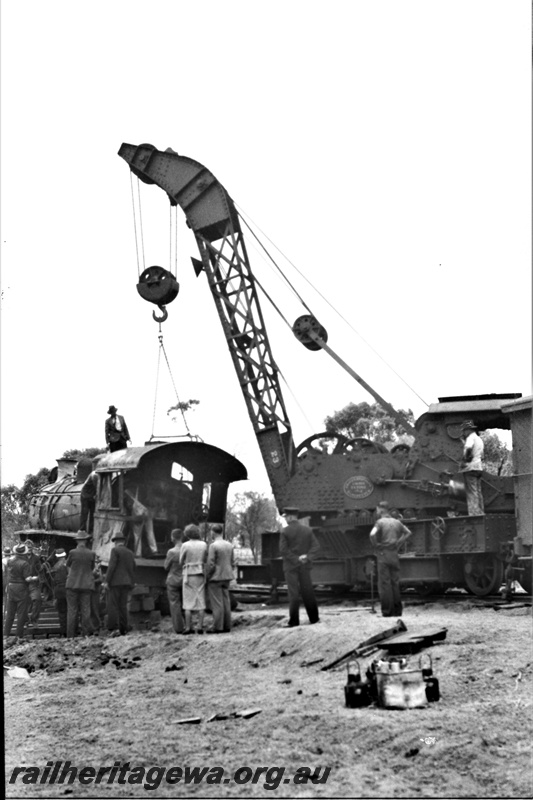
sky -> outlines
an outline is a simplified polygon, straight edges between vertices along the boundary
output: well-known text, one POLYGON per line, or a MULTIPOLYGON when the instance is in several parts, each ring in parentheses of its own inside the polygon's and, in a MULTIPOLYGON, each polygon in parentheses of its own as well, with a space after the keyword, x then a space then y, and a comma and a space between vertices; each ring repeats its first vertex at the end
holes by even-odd
MULTIPOLYGON (((249 481, 235 484, 235 490, 269 492, 268 481, 205 276, 195 277, 189 257, 199 255, 182 213, 178 217, 177 270, 180 292, 160 330, 171 370, 161 368, 155 403, 159 333, 150 305, 136 293, 139 263, 135 241, 129 166, 116 154, 122 142, 172 149, 205 165, 218 178, 311 310, 328 330, 328 344, 370 385, 396 408, 411 408, 417 417, 441 396, 498 392, 531 393, 531 10, 529 0, 302 0, 171 2, 167 0, 74 3, 63 0, 3 0, 1 7, 1 294, 1 483, 21 485, 26 475, 53 465, 66 449, 104 446, 104 423, 110 403, 125 417, 135 446, 151 436, 181 436, 186 429, 165 412, 180 399, 201 401, 186 417, 191 433, 234 454, 248 467, 249 481)), ((325 353, 306 351, 266 300, 261 303, 296 442, 324 429, 324 418, 348 404, 373 398, 325 353)), ((170 249, 168 200, 161 188, 140 184, 145 265, 173 266, 170 249)), ((244 229, 252 268, 291 323, 306 311, 244 229)))

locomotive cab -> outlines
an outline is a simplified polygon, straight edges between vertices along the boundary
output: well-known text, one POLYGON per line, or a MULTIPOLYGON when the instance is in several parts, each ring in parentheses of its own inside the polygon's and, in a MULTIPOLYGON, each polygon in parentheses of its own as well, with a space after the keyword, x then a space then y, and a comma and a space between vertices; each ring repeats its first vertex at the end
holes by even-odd
POLYGON ((171 545, 170 532, 175 528, 183 528, 191 522, 223 522, 225 517, 227 493, 230 482, 247 478, 246 468, 239 461, 220 449, 203 443, 186 441, 178 443, 160 443, 144 447, 134 447, 105 454, 99 461, 96 470, 98 481, 93 534, 93 548, 106 564, 111 549, 113 537, 118 531, 125 536, 127 545, 140 560, 163 558, 171 545))

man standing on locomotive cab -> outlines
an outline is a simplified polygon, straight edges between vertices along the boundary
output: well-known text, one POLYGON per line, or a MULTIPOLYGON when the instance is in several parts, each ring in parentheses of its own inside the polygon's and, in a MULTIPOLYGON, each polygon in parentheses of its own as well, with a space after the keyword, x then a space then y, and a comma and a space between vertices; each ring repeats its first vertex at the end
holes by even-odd
POLYGON ((299 618, 300 598, 303 602, 311 625, 319 622, 319 614, 311 577, 312 561, 319 551, 320 547, 318 541, 310 528, 298 522, 299 509, 295 508, 284 508, 283 515, 288 524, 281 532, 280 539, 280 554, 283 560, 283 567, 288 590, 289 606, 289 621, 287 627, 295 627, 299 625, 299 618))
POLYGON ((402 608, 399 579, 400 573, 400 564, 398 552, 400 545, 413 534, 400 520, 393 517, 386 502, 381 502, 377 511, 378 517, 370 534, 370 542, 377 550, 378 580, 378 588, 381 606, 382 616, 387 617, 391 616, 402 617, 402 608))
POLYGON ((15 618, 17 618, 16 636, 21 640, 24 635, 24 627, 26 623, 30 601, 29 590, 29 583, 31 579, 31 573, 30 566, 26 558, 27 548, 23 543, 13 547, 13 555, 9 560, 7 566, 7 602, 4 626, 4 636, 8 638, 15 618))
POLYGON ((207 586, 213 620, 213 628, 206 633, 218 634, 231 631, 231 601, 229 589, 230 583, 234 578, 235 559, 233 546, 230 542, 222 538, 223 526, 215 523, 212 528, 213 540, 208 549, 206 576, 208 581, 207 586))
POLYGON ((135 584, 134 576, 135 570, 135 558, 133 552, 125 547, 125 535, 118 531, 111 539, 116 544, 111 551, 109 562, 105 578, 105 584, 108 590, 107 601, 108 628, 112 635, 124 635, 129 631, 129 626, 127 602, 129 593, 135 584))
POLYGON ((462 435, 464 447, 463 452, 463 461, 461 468, 463 473, 467 502, 468 515, 484 515, 484 504, 482 492, 481 479, 483 467, 482 462, 484 447, 483 441, 476 431, 477 427, 472 420, 468 420, 462 423, 462 435))
POLYGON ((90 598, 91 592, 94 588, 94 580, 93 573, 96 555, 87 545, 88 535, 85 531, 78 531, 75 538, 77 543, 76 548, 69 551, 66 562, 68 573, 66 584, 67 614, 67 639, 76 636, 79 622, 82 636, 87 636, 91 634, 90 613, 90 598))
POLYGON ((117 409, 114 405, 110 405, 107 413, 111 415, 106 419, 105 426, 105 437, 110 453, 122 449, 126 449, 128 441, 132 444, 124 417, 117 414, 117 409))

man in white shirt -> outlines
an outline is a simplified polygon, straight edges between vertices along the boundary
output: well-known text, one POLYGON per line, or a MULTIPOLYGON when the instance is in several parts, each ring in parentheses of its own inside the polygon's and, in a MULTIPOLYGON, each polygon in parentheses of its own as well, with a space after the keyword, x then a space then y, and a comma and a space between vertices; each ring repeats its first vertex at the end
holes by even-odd
POLYGON ((462 425, 462 435, 464 447, 463 452, 463 462, 461 468, 464 477, 464 481, 467 500, 468 515, 484 515, 484 508, 481 481, 483 466, 482 462, 484 447, 482 439, 476 432, 477 427, 472 420, 467 420, 462 425))

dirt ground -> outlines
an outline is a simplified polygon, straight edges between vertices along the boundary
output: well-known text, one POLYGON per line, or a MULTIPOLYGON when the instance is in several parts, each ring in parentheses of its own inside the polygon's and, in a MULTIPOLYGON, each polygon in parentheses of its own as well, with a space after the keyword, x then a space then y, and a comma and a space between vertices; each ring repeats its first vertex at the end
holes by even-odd
MULTIPOLYGON (((370 613, 368 606, 347 602, 321 606, 321 624, 284 630, 286 607, 244 606, 234 614, 235 627, 229 636, 176 636, 165 617, 158 632, 134 632, 120 638, 96 637, 68 641, 52 638, 6 647, 3 663, 31 668, 30 679, 4 678, 6 763, 7 781, 15 767, 44 767, 49 762, 68 762, 77 767, 145 767, 135 772, 137 783, 126 782, 134 773, 123 773, 124 783, 107 784, 109 770, 99 783, 27 784, 6 782, 7 797, 186 797, 495 798, 532 796, 532 638, 531 607, 500 610, 444 601, 439 604, 408 604, 403 617, 409 633, 440 625, 448 629, 446 640, 429 648, 442 699, 422 709, 346 708, 344 700, 346 668, 322 672, 320 668, 396 621, 370 613), (183 769, 179 783, 158 782, 156 767, 183 769), (326 780, 321 783, 294 783, 293 777, 300 766, 326 780), (185 784, 185 768, 208 768, 202 782, 185 784), (245 719, 229 715, 252 707, 262 711, 245 719), (177 724, 179 719, 201 717, 200 724, 177 724), (215 713, 227 718, 208 722, 215 713)), ((366 667, 375 654, 361 663, 366 667)))

